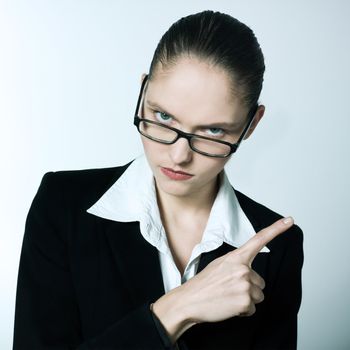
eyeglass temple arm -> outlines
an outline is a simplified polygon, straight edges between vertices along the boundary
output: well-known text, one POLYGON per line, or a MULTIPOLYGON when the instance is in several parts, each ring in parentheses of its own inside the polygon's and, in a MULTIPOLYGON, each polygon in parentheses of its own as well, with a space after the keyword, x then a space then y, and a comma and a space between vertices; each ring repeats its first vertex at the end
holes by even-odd
POLYGON ((136 108, 134 115, 135 116, 139 115, 138 114, 138 112, 140 105, 140 104, 142 97, 143 94, 142 93, 147 80, 148 80, 148 74, 146 74, 142 82, 139 94, 137 103, 136 108))
POLYGON ((244 130, 238 141, 234 144, 236 147, 236 151, 242 141, 246 135, 248 131, 251 126, 255 116, 256 112, 258 108, 258 104, 257 104, 253 106, 253 107, 248 114, 248 119, 249 121, 246 126, 244 130))

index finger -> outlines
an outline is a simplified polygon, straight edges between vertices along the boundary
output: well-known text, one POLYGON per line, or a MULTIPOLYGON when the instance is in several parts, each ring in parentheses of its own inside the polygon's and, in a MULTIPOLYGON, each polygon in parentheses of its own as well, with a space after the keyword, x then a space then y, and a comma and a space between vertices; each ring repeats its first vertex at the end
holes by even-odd
POLYGON ((268 243, 277 236, 284 232, 288 229, 293 225, 294 221, 292 217, 287 217, 276 221, 276 222, 271 225, 265 228, 258 232, 255 236, 250 239, 242 246, 238 250, 240 251, 240 255, 244 257, 244 262, 248 264, 250 267, 252 262, 261 249, 268 243))

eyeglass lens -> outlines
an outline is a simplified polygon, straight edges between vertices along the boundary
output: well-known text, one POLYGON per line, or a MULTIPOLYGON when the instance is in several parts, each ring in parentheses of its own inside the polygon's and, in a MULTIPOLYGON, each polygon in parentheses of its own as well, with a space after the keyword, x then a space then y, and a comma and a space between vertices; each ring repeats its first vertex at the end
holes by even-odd
MULTIPOLYGON (((142 134, 147 137, 155 141, 166 143, 172 143, 178 136, 176 131, 169 129, 165 126, 163 126, 151 123, 144 120, 140 120, 139 129, 142 134)), ((197 137, 191 137, 191 144, 192 148, 202 153, 203 153, 215 156, 225 156, 229 154, 231 150, 231 147, 225 144, 219 143, 214 140, 210 140, 197 137)))

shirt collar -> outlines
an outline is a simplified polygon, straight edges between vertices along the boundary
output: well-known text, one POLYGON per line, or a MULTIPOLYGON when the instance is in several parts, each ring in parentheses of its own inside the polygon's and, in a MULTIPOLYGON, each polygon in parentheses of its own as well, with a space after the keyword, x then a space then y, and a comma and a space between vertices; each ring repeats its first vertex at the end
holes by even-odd
MULTIPOLYGON (((145 155, 141 155, 135 159, 118 179, 87 212, 94 215, 107 219, 122 222, 140 221, 143 227, 149 234, 148 240, 153 244, 157 241, 164 239, 164 229, 161 221, 156 198, 156 194, 153 174, 149 166, 145 155), (142 181, 140 181, 140 174, 142 174, 142 181)), ((237 248, 241 246, 252 237, 255 235, 255 230, 242 209, 225 171, 220 174, 220 187, 213 205, 210 214, 203 236, 202 243, 209 244, 214 239, 223 241, 237 248)), ((260 252, 269 252, 269 249, 265 246, 260 252)))

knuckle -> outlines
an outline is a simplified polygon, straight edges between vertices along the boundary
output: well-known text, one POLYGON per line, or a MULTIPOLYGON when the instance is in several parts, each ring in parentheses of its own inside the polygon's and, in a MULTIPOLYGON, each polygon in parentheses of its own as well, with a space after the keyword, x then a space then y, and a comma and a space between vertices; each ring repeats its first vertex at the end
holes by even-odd
POLYGON ((254 304, 253 303, 250 309, 247 314, 249 316, 253 315, 256 311, 256 308, 254 304))
POLYGON ((257 235, 256 233, 256 237, 255 235, 257 243, 262 244, 264 242, 264 238, 267 233, 267 231, 260 231, 257 235))
POLYGON ((264 293, 261 292, 260 302, 264 301, 265 298, 264 293))
POLYGON ((249 307, 241 311, 239 315, 242 316, 250 316, 254 314, 256 310, 256 308, 254 304, 250 304, 252 305, 249 305, 249 307))
POLYGON ((215 260, 219 261, 219 259, 221 259, 220 262, 221 264, 219 265, 224 266, 231 266, 234 262, 234 256, 231 256, 233 255, 229 253, 224 256, 215 260))
POLYGON ((241 290, 242 292, 246 294, 250 294, 251 289, 251 285, 248 281, 244 280, 243 281, 242 280, 240 284, 241 290))
POLYGON ((251 298, 248 296, 244 296, 243 298, 242 296, 241 303, 241 307, 243 311, 243 312, 247 312, 250 308, 252 303, 251 298))
POLYGON ((233 260, 237 257, 237 253, 238 251, 239 250, 236 249, 232 250, 222 256, 223 259, 225 260, 229 260, 229 261, 233 260))
POLYGON ((244 279, 248 279, 248 277, 250 274, 250 268, 248 266, 244 265, 242 265, 238 271, 238 274, 240 278, 244 279))
POLYGON ((256 302, 254 303, 260 303, 264 300, 265 296, 264 298, 264 294, 261 290, 257 293, 256 298, 256 302))

